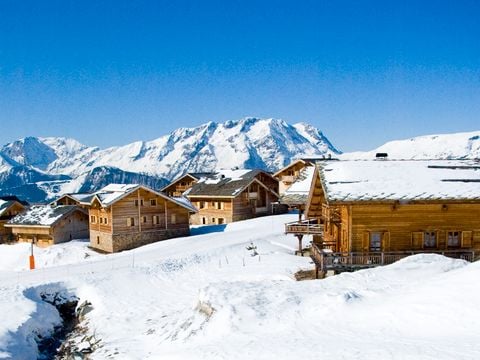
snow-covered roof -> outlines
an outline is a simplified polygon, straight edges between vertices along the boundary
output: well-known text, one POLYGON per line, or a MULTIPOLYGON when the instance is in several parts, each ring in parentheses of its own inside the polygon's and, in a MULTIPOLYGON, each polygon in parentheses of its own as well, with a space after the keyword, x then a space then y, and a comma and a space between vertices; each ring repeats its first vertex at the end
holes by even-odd
POLYGON ((109 184, 95 193, 94 195, 100 202, 102 206, 107 207, 118 201, 138 189, 142 189, 153 193, 157 195, 180 205, 188 210, 193 212, 197 212, 197 209, 186 199, 182 198, 180 199, 171 197, 147 187, 142 185, 136 184, 109 184))
POLYGON ((3 213, 12 203, 11 201, 7 201, 0 199, 0 215, 1 217, 3 213))
POLYGON ((16 225, 47 226, 51 226, 63 217, 76 210, 81 210, 76 206, 72 205, 58 206, 53 207, 49 205, 37 205, 33 206, 26 211, 16 216, 9 221, 8 224, 16 225))
POLYGON ((285 192, 280 198, 279 201, 282 203, 290 205, 298 205, 307 203, 310 190, 315 171, 315 167, 311 166, 308 166, 302 169, 297 179, 285 192))
POLYGON ((256 176, 264 171, 258 170, 250 170, 245 169, 241 170, 220 170, 213 176, 202 178, 183 195, 194 196, 206 196, 235 197, 253 181, 255 180, 256 176))
POLYGON ((377 201, 420 201, 443 200, 480 200, 480 162, 473 160, 377 160, 347 160, 345 161, 325 161, 318 164, 319 172, 328 201, 338 202, 377 201))

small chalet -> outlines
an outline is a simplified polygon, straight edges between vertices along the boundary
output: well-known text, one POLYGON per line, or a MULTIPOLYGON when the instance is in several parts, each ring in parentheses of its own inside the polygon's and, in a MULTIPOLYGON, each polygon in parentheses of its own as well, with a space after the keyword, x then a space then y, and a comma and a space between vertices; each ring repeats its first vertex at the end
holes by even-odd
POLYGON ((208 173, 188 173, 176 179, 169 184, 160 190, 170 196, 175 197, 180 197, 183 193, 189 189, 201 179, 207 177, 211 177, 215 175, 215 173, 212 172, 208 173))
POLYGON ((214 174, 202 178, 188 190, 184 194, 197 208, 199 212, 191 217, 191 223, 199 225, 206 224, 223 224, 251 218, 258 216, 272 214, 278 211, 278 207, 274 205, 278 200, 278 181, 269 174, 260 170, 222 170, 214 174))
POLYGON ((144 186, 136 184, 110 184, 94 194, 89 210, 90 224, 90 239, 91 247, 106 252, 116 252, 171 238, 189 235, 189 217, 191 213, 195 214, 196 210, 186 198, 173 198, 144 186))
POLYGON ((76 206, 69 205, 63 206, 38 205, 31 207, 27 210, 11 219, 4 227, 11 229, 13 235, 16 241, 23 242, 32 242, 39 246, 45 246, 65 242, 74 239, 85 239, 89 237, 88 228, 88 215, 85 210, 76 206))
POLYGON ((70 194, 65 194, 61 196, 55 200, 50 203, 51 206, 66 205, 75 205, 88 210, 91 201, 93 197, 93 194, 87 193, 68 193, 70 194))
POLYGON ((323 161, 317 163, 310 190, 304 220, 286 225, 286 232, 294 234, 301 240, 304 235, 313 235, 312 256, 318 270, 323 273, 328 270, 345 271, 391 263, 403 257, 418 253, 436 253, 472 261, 480 254, 480 162, 472 160, 378 160, 339 161, 323 161))
POLYGON ((283 195, 288 188, 301 176, 303 170, 308 167, 313 167, 316 159, 312 158, 313 159, 304 158, 306 159, 299 159, 291 163, 278 171, 273 175, 279 182, 279 194, 283 195))
POLYGON ((25 210, 29 203, 20 200, 15 196, 2 196, 0 199, 0 243, 6 242, 13 241, 13 236, 9 227, 5 228, 4 225, 15 216, 25 210))

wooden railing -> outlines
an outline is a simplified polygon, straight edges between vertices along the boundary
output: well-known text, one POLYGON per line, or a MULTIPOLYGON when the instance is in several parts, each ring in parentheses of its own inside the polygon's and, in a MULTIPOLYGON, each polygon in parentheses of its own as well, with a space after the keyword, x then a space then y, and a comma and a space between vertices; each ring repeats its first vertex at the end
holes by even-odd
POLYGON ((314 218, 315 219, 309 219, 301 221, 293 222, 285 224, 285 234, 289 234, 322 235, 323 233, 323 224, 319 223, 318 219, 314 218))
POLYGON ((287 183, 292 183, 296 180, 297 176, 287 175, 285 175, 281 177, 281 181, 287 183))
POLYGON ((317 244, 313 243, 311 250, 311 255, 312 259, 320 271, 324 272, 329 270, 340 271, 351 271, 390 264, 408 256, 424 253, 431 253, 443 255, 448 257, 462 259, 471 262, 475 260, 475 252, 469 249, 461 250, 443 250, 413 251, 397 251, 375 252, 333 252, 329 250, 323 249, 317 244))

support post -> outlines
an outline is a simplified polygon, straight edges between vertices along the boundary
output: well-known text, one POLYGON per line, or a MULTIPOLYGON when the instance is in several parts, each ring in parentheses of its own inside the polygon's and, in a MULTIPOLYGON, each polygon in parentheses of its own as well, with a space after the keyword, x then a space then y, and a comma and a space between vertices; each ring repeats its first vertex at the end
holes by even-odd
POLYGON ((299 243, 299 252, 302 257, 303 255, 303 248, 302 243, 303 235, 296 235, 298 239, 299 243))
POLYGON ((31 253, 29 257, 29 266, 30 270, 34 270, 35 268, 35 262, 33 252, 33 247, 34 241, 32 238, 31 247, 31 253))

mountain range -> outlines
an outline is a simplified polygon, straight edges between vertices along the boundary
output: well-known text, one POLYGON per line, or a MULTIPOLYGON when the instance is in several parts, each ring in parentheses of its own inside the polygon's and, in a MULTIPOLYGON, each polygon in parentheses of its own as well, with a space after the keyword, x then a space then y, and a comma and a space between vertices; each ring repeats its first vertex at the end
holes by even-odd
POLYGON ((194 128, 180 128, 167 135, 151 141, 138 141, 127 145, 102 149, 98 147, 88 147, 73 139, 50 137, 45 138, 27 137, 5 145, 0 150, 0 195, 15 194, 32 202, 39 202, 49 200, 62 193, 85 191, 93 191, 111 182, 140 183, 158 189, 170 181, 186 172, 203 172, 218 169, 245 168, 259 168, 270 171, 283 167, 294 159, 303 156, 339 155, 340 153, 318 129, 305 123, 289 124, 282 120, 250 118, 220 123, 210 122, 194 128))
POLYGON ((263 119, 250 117, 239 120, 221 123, 209 122, 194 128, 180 128, 169 134, 150 141, 138 141, 127 145, 107 148, 89 147, 73 139, 54 137, 27 137, 7 144, 0 148, 0 195, 14 194, 31 202, 44 202, 64 193, 94 191, 110 183, 140 183, 159 190, 171 180, 187 172, 204 172, 219 169, 246 168, 258 168, 274 172, 297 158, 331 156, 346 159, 364 159, 373 158, 377 152, 387 152, 390 159, 433 159, 480 158, 480 131, 464 133, 422 136, 404 140, 391 141, 371 151, 342 154, 324 135, 320 130, 306 123, 289 124, 280 119, 263 119))

